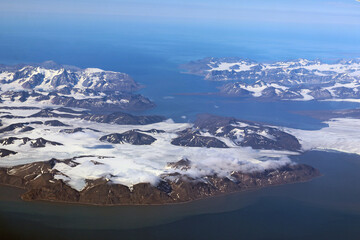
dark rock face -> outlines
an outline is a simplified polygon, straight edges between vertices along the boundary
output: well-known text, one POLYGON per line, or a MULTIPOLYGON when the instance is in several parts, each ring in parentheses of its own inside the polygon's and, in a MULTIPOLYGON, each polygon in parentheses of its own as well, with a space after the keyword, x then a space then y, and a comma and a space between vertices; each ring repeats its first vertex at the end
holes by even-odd
POLYGON ((135 130, 131 130, 120 134, 119 133, 115 133, 101 137, 99 141, 104 141, 116 144, 127 143, 129 143, 133 145, 151 145, 156 139, 149 135, 141 133, 135 130))
POLYGON ((20 131, 19 129, 19 132, 28 132, 34 130, 34 128, 29 126, 27 126, 23 127, 20 131))
POLYGON ((220 92, 225 95, 241 97, 251 97, 251 92, 243 88, 239 87, 234 84, 226 84, 221 87, 220 88, 220 92))
POLYGON ((79 132, 84 132, 84 129, 82 128, 77 128, 73 129, 63 129, 59 131, 62 133, 68 133, 69 134, 79 132))
POLYGON ((231 177, 233 179, 219 177, 215 175, 206 177, 207 181, 193 181, 195 180, 182 175, 174 176, 176 180, 171 182, 171 186, 173 190, 170 194, 177 202, 184 202, 212 196, 220 195, 226 193, 234 192, 265 187, 267 186, 285 184, 290 183, 307 181, 320 175, 319 171, 307 165, 289 165, 279 169, 269 170, 264 172, 246 173, 234 172, 231 177))
POLYGON ((63 144, 57 142, 51 141, 49 141, 43 138, 38 138, 33 140, 32 139, 30 146, 36 148, 41 147, 45 147, 47 143, 48 144, 56 146, 63 145, 63 144))
POLYGON ((155 123, 164 121, 165 119, 164 117, 160 116, 136 116, 120 112, 115 112, 117 113, 107 114, 91 114, 83 116, 82 119, 96 122, 101 123, 106 123, 124 125, 143 125, 155 123))
POLYGON ((277 98, 278 95, 275 88, 273 87, 269 87, 265 88, 262 92, 262 96, 265 98, 277 98))
POLYGON ((75 128, 73 129, 63 129, 59 131, 62 133, 66 133, 71 134, 79 132, 84 132, 86 130, 90 130, 96 132, 101 132, 95 129, 89 128, 75 128))
POLYGON ((58 75, 54 76, 51 80, 50 84, 51 86, 56 88, 56 87, 64 85, 67 86, 72 86, 76 84, 77 78, 76 80, 76 76, 74 73, 70 73, 66 70, 64 68, 61 73, 58 75))
MULTIPOLYGON (((246 82, 246 81, 250 80, 254 81, 263 80, 267 82, 290 82, 294 81, 302 83, 319 83, 333 81, 334 79, 351 81, 351 80, 356 79, 356 76, 350 76, 351 68, 346 72, 340 73, 335 70, 324 70, 318 67, 324 64, 320 61, 314 60, 315 61, 303 59, 293 60, 288 62, 284 61, 271 63, 271 68, 266 68, 267 63, 258 63, 252 60, 233 57, 229 57, 227 58, 205 58, 197 61, 193 61, 187 64, 182 65, 182 68, 188 71, 189 73, 203 76, 207 80, 215 81, 234 80, 246 82), (220 70, 216 68, 222 63, 230 63, 234 64, 230 69, 220 70), (242 65, 253 65, 250 68, 239 71, 233 71, 240 68, 239 64, 242 65), (308 66, 313 66, 316 70, 311 71, 305 68, 308 66)), ((344 67, 353 64, 337 62, 339 64, 343 64, 344 67)), ((356 70, 357 66, 353 65, 356 70)))
POLYGON ((360 93, 358 88, 354 88, 338 87, 339 88, 335 88, 334 91, 335 95, 339 97, 340 98, 353 98, 357 99, 360 98, 360 93))
MULTIPOLYGON (((278 169, 272 169, 262 172, 247 173, 233 172, 230 179, 226 177, 219 177, 215 175, 208 176, 203 180, 194 179, 190 177, 176 173, 169 175, 164 175, 157 185, 153 186, 148 183, 141 183, 134 185, 131 190, 127 186, 112 183, 109 179, 105 179, 87 180, 87 186, 80 192, 73 189, 61 180, 55 179, 54 176, 60 173, 53 168, 59 160, 53 159, 49 161, 33 163, 19 166, 8 169, 0 168, 0 183, 23 188, 27 190, 21 197, 25 200, 40 200, 64 202, 105 205, 122 205, 145 204, 161 204, 185 202, 217 195, 233 192, 259 188, 274 185, 307 181, 321 174, 315 169, 306 165, 288 165, 278 169)), ((61 161, 66 164, 73 164, 72 159, 61 161)))
POLYGON ((0 83, 4 85, 9 84, 17 84, 23 91, 9 91, 1 94, 1 98, 5 98, 11 101, 15 101, 26 102, 30 97, 34 98, 37 102, 49 101, 54 104, 70 107, 74 107, 90 109, 99 109, 135 111, 149 109, 156 105, 147 98, 134 92, 143 87, 137 83, 127 74, 118 72, 89 69, 82 69, 71 66, 64 66, 54 63, 52 64, 40 64, 9 66, 2 66, 0 71, 8 73, 7 76, 0 80, 0 83), (41 91, 35 90, 38 85, 47 86, 41 91), (39 69, 44 72, 39 74, 39 69), (45 73, 49 72, 52 74, 45 73))
POLYGON ((280 97, 280 99, 292 100, 293 99, 301 99, 304 97, 299 93, 295 91, 289 90, 288 91, 284 91, 280 97))
POLYGON ((27 117, 21 116, 15 116, 8 114, 10 115, 6 115, 0 116, 0 118, 9 119, 23 119, 27 117))
POLYGON ((165 133, 165 131, 163 130, 154 129, 146 130, 134 129, 135 131, 149 133, 156 134, 165 133))
POLYGON ((58 95, 51 99, 51 104, 62 105, 66 107, 72 107, 90 109, 108 109, 129 110, 134 111, 143 110, 151 108, 155 106, 149 99, 143 96, 135 94, 109 94, 105 97, 97 98, 75 99, 74 97, 66 96, 62 96, 58 95), (125 98, 128 101, 121 101, 125 98))
POLYGON ((66 124, 65 124, 58 120, 48 120, 50 121, 46 121, 45 120, 44 125, 51 126, 70 126, 66 124))
POLYGON ((43 109, 41 110, 37 113, 33 114, 30 116, 28 117, 33 117, 50 118, 58 118, 56 117, 63 118, 80 118, 80 116, 71 114, 63 113, 59 113, 61 114, 54 112, 53 113, 54 109, 49 108, 47 109, 43 109))
POLYGON ((108 71, 88 71, 72 66, 61 65, 53 62, 51 64, 45 63, 26 65, 23 64, 15 66, 1 66, 0 70, 8 72, 13 74, 13 77, 4 83, 8 83, 16 81, 20 81, 20 82, 24 88, 33 88, 44 83, 54 89, 61 89, 64 85, 74 89, 81 79, 85 79, 79 87, 88 89, 92 89, 96 91, 117 91, 130 92, 139 90, 140 86, 127 74, 123 73, 108 71), (51 70, 58 70, 57 74, 50 78, 46 78, 44 74, 36 73, 38 68, 40 68, 44 71, 51 70))
POLYGON ((11 155, 15 155, 17 152, 5 149, 0 149, 0 157, 5 157, 11 155))
POLYGON ((321 100, 328 99, 332 98, 332 96, 330 92, 328 90, 324 89, 316 89, 309 93, 313 98, 314 96, 314 99, 321 100))
POLYGON ((17 140, 22 140, 23 144, 25 144, 32 139, 28 138, 20 138, 14 137, 10 137, 8 138, 2 139, 0 140, 0 144, 4 145, 8 145, 15 144, 13 143, 17 140))
POLYGON ((96 72, 98 73, 93 73, 84 81, 83 86, 84 87, 91 88, 95 90, 96 91, 113 91, 132 92, 140 89, 142 87, 134 81, 130 76, 124 73, 112 72, 96 72), (95 77, 99 80, 95 83, 91 82, 93 77, 95 77))
POLYGON ((17 176, 8 174, 8 170, 3 168, 0 168, 0 180, 1 184, 10 185, 16 187, 21 187, 23 188, 25 183, 24 179, 20 176, 17 176))
POLYGON ((318 60, 310 60, 302 59, 269 63, 257 63, 251 60, 231 57, 233 58, 207 58, 197 61, 193 61, 182 66, 191 74, 203 76, 205 80, 218 81, 227 81, 229 82, 220 87, 220 94, 225 95, 239 97, 256 98, 267 101, 289 100, 300 99, 307 100, 342 99, 360 99, 360 93, 359 74, 353 74, 359 70, 358 64, 351 60, 347 62, 340 61, 335 64, 342 65, 340 70, 330 65, 335 63, 324 63, 318 60), (230 64, 229 68, 219 68, 223 63, 230 64))
POLYGON ((0 144, 5 145, 10 145, 15 143, 15 141, 20 140, 22 145, 27 143, 30 142, 30 146, 34 148, 45 147, 47 143, 48 144, 56 146, 63 145, 63 144, 56 142, 47 140, 43 138, 31 139, 27 137, 20 138, 14 137, 10 137, 8 138, 0 139, 0 144))
POLYGON ((0 168, 0 175, 1 183, 4 184, 8 184, 19 187, 23 187, 26 188, 26 186, 32 186, 36 185, 31 183, 35 180, 37 176, 44 174, 49 174, 52 170, 53 164, 52 166, 53 161, 51 160, 47 162, 40 162, 23 165, 18 166, 11 168, 8 169, 0 168))
POLYGON ((32 91, 28 91, 25 90, 21 91, 10 91, 4 92, 0 94, 1 98, 5 98, 8 99, 13 102, 17 100, 21 102, 24 102, 28 100, 30 96, 31 97, 36 98, 43 96, 43 94, 36 92, 32 91))
POLYGON ((242 146, 249 146, 255 149, 265 149, 284 150, 297 151, 301 149, 301 146, 297 139, 293 136, 289 134, 278 130, 278 129, 273 128, 269 128, 264 130, 265 132, 271 136, 273 136, 273 139, 268 138, 268 137, 257 134, 248 134, 247 135, 248 131, 245 131, 246 135, 244 137, 242 141, 236 143, 239 145, 242 146))
POLYGON ((187 159, 182 159, 176 162, 170 162, 166 165, 169 167, 175 169, 186 170, 190 169, 191 161, 187 159))
POLYGON ((10 106, 12 107, 8 106, 1 106, 0 109, 15 110, 13 109, 20 110, 34 110, 39 109, 41 108, 30 106, 16 106, 18 107, 10 106))
MULTIPOLYGON (((65 88, 63 89, 52 92, 46 94, 33 91, 17 91, 19 92, 9 91, 1 94, 0 96, 14 102, 16 101, 25 102, 31 97, 34 98, 36 102, 50 101, 52 104, 59 105, 66 107, 82 108, 94 110, 112 110, 137 111, 152 108, 156 105, 147 98, 143 96, 138 94, 109 92, 104 95, 106 96, 98 96, 97 98, 87 97, 80 99, 75 98, 70 95, 70 88, 68 92, 64 92, 65 88), (59 95, 64 94, 66 95, 59 95)), ((99 94, 99 92, 94 92, 95 94, 99 94)))
POLYGON ((228 146, 223 142, 214 137, 202 136, 201 135, 199 131, 193 131, 192 129, 188 129, 186 130, 178 133, 179 135, 180 136, 172 140, 171 144, 179 146, 196 147, 219 148, 228 148, 228 146))
POLYGON ((40 121, 34 121, 36 122, 32 122, 18 123, 12 124, 8 126, 1 129, 0 128, 0 133, 3 133, 16 130, 16 129, 20 129, 20 132, 25 132, 33 130, 34 128, 26 125, 33 124, 44 124, 40 121))
POLYGON ((57 107, 56 111, 63 112, 63 113, 76 114, 86 114, 89 112, 87 111, 77 111, 70 108, 62 107, 58 108, 57 107))
POLYGON ((113 184, 105 180, 96 180, 90 183, 90 186, 85 189, 81 192, 80 202, 85 203, 105 205, 123 205, 146 204, 159 204, 169 203, 173 202, 171 198, 167 193, 168 189, 167 188, 163 189, 155 187, 148 183, 141 183, 134 185, 132 191, 126 186, 118 184, 113 184))
POLYGON ((37 74, 35 74, 29 78, 29 80, 25 82, 21 85, 22 87, 27 89, 31 89, 40 84, 43 80, 45 76, 43 74, 39 73, 37 74))
POLYGON ((101 123, 105 123, 123 125, 143 125, 161 122, 165 120, 165 117, 153 115, 154 116, 137 116, 121 112, 117 112, 109 114, 90 114, 92 113, 77 114, 75 115, 71 113, 60 113, 54 112, 54 109, 44 109, 30 116, 31 117, 37 117, 50 118, 59 117, 64 118, 81 119, 101 123))
POLYGON ((185 146, 219 147, 228 147, 226 144, 216 138, 215 137, 224 137, 230 139, 235 145, 240 146, 251 147, 254 149, 264 149, 283 150, 298 151, 302 148, 299 142, 294 136, 275 128, 262 125, 254 122, 238 120, 234 118, 225 117, 203 114, 205 115, 199 115, 195 123, 193 128, 190 128, 178 133, 180 137, 173 139, 172 144, 176 145, 185 146), (206 133, 213 135, 214 137, 207 137, 201 136, 201 133, 205 134, 206 133))
POLYGON ((118 202, 122 202, 131 201, 131 193, 130 189, 123 185, 114 185, 110 183, 104 179, 99 179, 97 180, 89 181, 87 186, 82 192, 81 196, 79 200, 80 202, 96 204, 107 205, 112 205, 118 202))
POLYGON ((242 82, 230 83, 225 84, 219 88, 222 95, 225 95, 237 97, 244 97, 248 98, 250 97, 254 97, 252 92, 245 89, 249 87, 252 88, 256 87, 261 88, 265 87, 261 92, 259 99, 266 100, 286 100, 301 99, 304 97, 298 92, 302 89, 291 88, 287 90, 280 88, 276 88, 269 85, 268 87, 264 82, 259 81, 253 84, 246 84, 242 82))

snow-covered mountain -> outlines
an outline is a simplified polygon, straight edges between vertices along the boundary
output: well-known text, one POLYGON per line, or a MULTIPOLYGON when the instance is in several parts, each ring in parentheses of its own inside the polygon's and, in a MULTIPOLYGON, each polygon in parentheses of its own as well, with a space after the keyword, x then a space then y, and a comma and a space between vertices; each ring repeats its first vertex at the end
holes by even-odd
POLYGON ((131 92, 139 89, 139 86, 128 74, 110 71, 106 71, 96 68, 79 69, 75 68, 61 67, 48 68, 41 65, 28 65, 20 68, 8 69, 4 67, 0 68, 0 78, 1 88, 3 91, 10 90, 19 90, 30 89, 48 92, 53 91, 59 91, 67 88, 77 92, 85 89, 89 89, 97 91, 114 91, 131 92))
POLYGON ((283 85, 279 83, 267 83, 262 81, 258 81, 252 84, 248 84, 243 82, 228 83, 220 87, 220 92, 224 94, 232 96, 255 97, 267 99, 290 100, 301 100, 305 101, 310 100, 349 100, 360 99, 360 80, 355 80, 351 82, 338 82, 319 84, 308 84, 289 86, 283 85))
POLYGON ((195 123, 175 123, 160 116, 137 116, 119 112, 110 114, 94 113, 66 108, 42 108, 28 104, 12 106, 0 104, 0 183, 25 188, 26 192, 21 198, 28 200, 47 200, 111 205, 116 204, 154 204, 184 202, 231 192, 309 180, 319 175, 318 171, 312 167, 292 162, 289 156, 296 155, 301 151, 301 146, 296 137, 289 134, 276 127, 271 127, 258 123, 230 118, 208 115, 200 116, 195 123))
POLYGON ((128 74, 124 73, 110 71, 106 71, 96 68, 90 68, 82 69, 72 66, 60 65, 50 61, 38 64, 10 66, 0 65, 0 77, 1 101, 32 101, 50 104, 62 105, 72 107, 97 108, 119 108, 122 110, 136 110, 155 106, 150 100, 140 95, 133 94, 134 91, 139 90, 141 86, 132 79, 128 74))
POLYGON ((204 76, 205 80, 220 81, 227 81, 231 82, 220 87, 221 93, 225 95, 287 100, 311 100, 315 99, 319 100, 330 99, 360 99, 360 59, 350 60, 342 60, 335 63, 325 63, 318 60, 312 60, 300 59, 292 61, 284 61, 272 63, 259 63, 249 60, 244 60, 237 58, 207 58, 195 62, 191 62, 183 66, 190 73, 204 76))
POLYGON ((341 81, 346 80, 360 79, 360 59, 348 60, 350 61, 342 60, 335 63, 325 63, 319 60, 313 60, 301 59, 290 61, 282 61, 271 63, 258 63, 250 60, 246 60, 238 58, 206 58, 198 61, 194 61, 182 66, 191 73, 203 75, 206 80, 219 81, 242 80, 244 81, 249 80, 254 82, 258 80, 269 82, 281 82, 286 85, 305 83, 323 83, 324 81, 337 80, 341 81))

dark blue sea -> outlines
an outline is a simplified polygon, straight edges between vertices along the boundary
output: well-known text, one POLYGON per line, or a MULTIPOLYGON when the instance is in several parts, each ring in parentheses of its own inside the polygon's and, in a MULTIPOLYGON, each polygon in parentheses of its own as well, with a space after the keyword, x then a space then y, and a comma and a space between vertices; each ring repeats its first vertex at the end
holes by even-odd
MULTIPOLYGON (((302 129, 319 129, 325 125, 319 121, 296 113, 300 111, 355 108, 360 106, 356 103, 326 102, 262 102, 239 98, 233 98, 206 94, 216 92, 221 83, 204 81, 201 77, 183 73, 180 64, 206 57, 221 57, 236 56, 265 62, 300 58, 319 59, 327 61, 360 57, 360 33, 353 29, 326 25, 305 26, 261 24, 235 24, 228 25, 196 23, 154 22, 106 19, 43 18, 39 16, 28 21, 14 17, 0 17, 0 64, 30 63, 51 60, 64 64, 82 67, 94 67, 127 73, 144 86, 139 92, 154 101, 158 107, 137 114, 160 114, 179 122, 193 121, 198 113, 210 113, 302 129)), ((5 187, 0 187, 0 234, 19 239, 106 239, 360 239, 360 156, 341 153, 317 151, 294 157, 295 161, 309 164, 319 169, 323 176, 309 182, 268 188, 255 191, 234 194, 183 204, 168 206, 106 207, 79 206, 43 203, 23 202, 17 198, 19 191, 5 187)))

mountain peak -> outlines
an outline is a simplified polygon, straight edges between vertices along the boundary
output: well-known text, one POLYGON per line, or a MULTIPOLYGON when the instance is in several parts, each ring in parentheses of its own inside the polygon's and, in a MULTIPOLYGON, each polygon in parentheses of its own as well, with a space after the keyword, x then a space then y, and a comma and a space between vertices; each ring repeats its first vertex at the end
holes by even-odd
POLYGON ((39 64, 39 66, 47 69, 58 69, 63 68, 63 66, 59 64, 52 60, 47 60, 49 61, 45 61, 39 64))

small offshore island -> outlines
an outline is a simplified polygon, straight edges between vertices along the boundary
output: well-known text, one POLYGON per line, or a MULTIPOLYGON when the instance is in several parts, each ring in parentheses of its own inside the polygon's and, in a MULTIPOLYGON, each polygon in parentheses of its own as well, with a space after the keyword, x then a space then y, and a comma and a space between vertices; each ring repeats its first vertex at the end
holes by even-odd
POLYGON ((322 137, 328 131, 340 131, 349 120, 327 118, 329 127, 314 131, 309 131, 272 126, 262 123, 206 114, 199 115, 194 123, 176 123, 162 116, 140 116, 122 112, 150 108, 155 106, 148 98, 133 93, 140 87, 129 75, 97 69, 84 69, 47 62, 42 64, 10 66, 1 66, 0 71, 1 92, 0 117, 1 121, 0 156, 0 184, 22 188, 26 191, 21 196, 23 200, 39 200, 98 205, 125 205, 181 203, 218 195, 277 185, 308 181, 320 175, 319 170, 307 165, 294 163, 289 157, 314 148, 344 150, 330 137, 321 143, 313 141, 318 136, 322 137))

